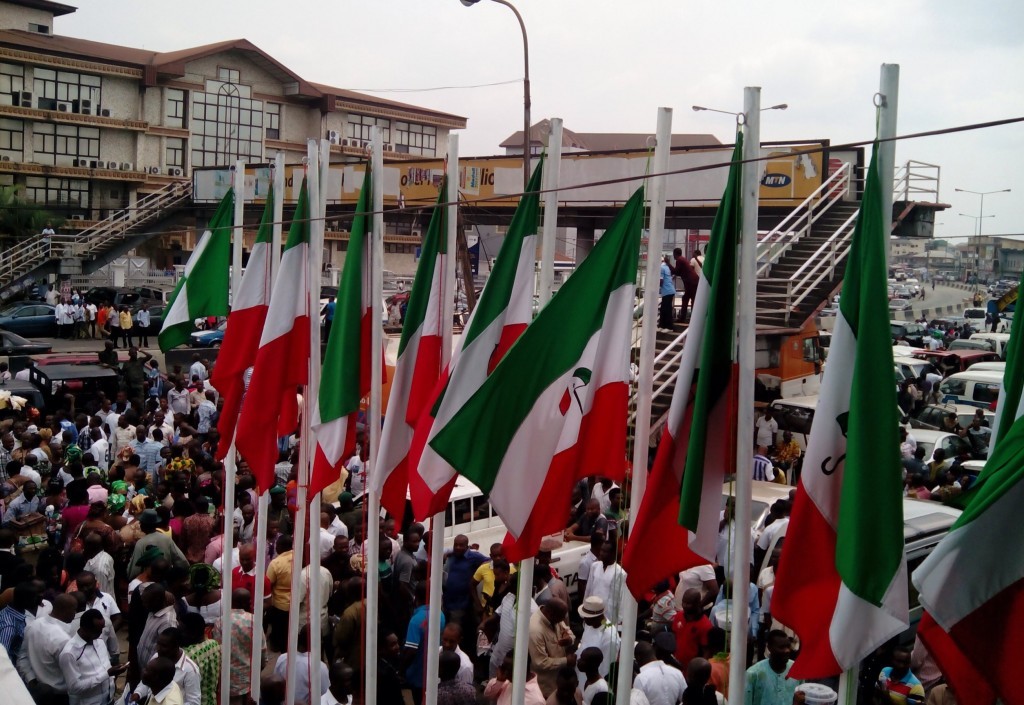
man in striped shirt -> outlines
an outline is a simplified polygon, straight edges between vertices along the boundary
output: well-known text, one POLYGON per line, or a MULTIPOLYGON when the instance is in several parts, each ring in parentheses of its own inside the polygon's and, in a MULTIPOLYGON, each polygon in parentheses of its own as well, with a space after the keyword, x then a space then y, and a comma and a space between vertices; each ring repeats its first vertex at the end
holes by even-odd
POLYGON ((770 459, 767 456, 767 448, 762 445, 757 447, 756 453, 753 457, 753 464, 752 469, 754 481, 774 481, 776 477, 775 470, 770 459))

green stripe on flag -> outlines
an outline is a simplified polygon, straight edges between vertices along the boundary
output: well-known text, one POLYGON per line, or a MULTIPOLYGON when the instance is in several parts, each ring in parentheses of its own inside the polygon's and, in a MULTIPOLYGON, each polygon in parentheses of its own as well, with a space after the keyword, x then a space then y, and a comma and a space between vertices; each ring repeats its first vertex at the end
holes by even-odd
POLYGON ((447 212, 448 192, 448 179, 444 176, 438 195, 438 199, 433 209, 427 231, 422 244, 420 258, 413 285, 408 300, 398 354, 401 358, 408 343, 424 321, 429 304, 434 272, 437 262, 437 255, 445 253, 447 246, 447 212))
POLYGON ((878 174, 876 141, 866 179, 861 206, 846 263, 840 314, 852 331, 856 342, 847 430, 847 445, 841 492, 836 551, 837 568, 843 583, 855 594, 874 605, 881 605, 894 576, 900 568, 904 553, 902 504, 902 467, 899 455, 898 419, 895 387, 885 381, 892 379, 893 361, 887 290, 886 246, 890 236, 890 214, 882 213, 882 189, 878 174))
POLYGON ((371 172, 368 164, 353 220, 336 302, 335 314, 325 352, 319 397, 321 421, 326 422, 340 418, 358 410, 360 399, 361 332, 363 283, 363 268, 371 203, 371 172))
POLYGON ((1018 415, 1024 383, 1024 333, 1020 330, 1024 325, 1016 324, 1016 315, 1011 325, 1011 333, 1006 355, 1006 364, 1004 372, 1002 393, 997 411, 998 421, 996 425, 995 434, 991 440, 990 448, 993 453, 998 446, 1000 441, 1008 434, 1018 415))
POLYGON ((644 191, 641 187, 629 200, 587 257, 513 346, 480 388, 437 434, 430 445, 439 455, 486 492, 491 490, 508 448, 522 423, 533 410, 537 398, 578 361, 590 339, 601 330, 611 293, 623 286, 635 283, 644 210, 644 191))
POLYGON ((462 347, 466 348, 476 338, 500 315, 506 312, 515 282, 515 277, 518 265, 518 258, 502 256, 505 252, 520 253, 522 238, 537 234, 540 220, 539 195, 544 158, 541 157, 531 177, 526 190, 518 205, 503 241, 501 251, 488 277, 487 286, 477 305, 470 328, 464 334, 462 347))
POLYGON ((208 226, 209 238, 201 250, 198 246, 186 266, 184 275, 179 281, 167 303, 163 327, 158 336, 159 348, 164 352, 188 342, 191 334, 195 330, 194 319, 211 316, 226 317, 229 312, 229 300, 228 293, 231 256, 231 239, 234 211, 234 191, 229 189, 219 204, 208 226))
POLYGON ((308 198, 307 180, 304 176, 301 186, 298 200, 284 248, 285 251, 303 244, 310 244, 310 214, 308 198))
POLYGON ((710 285, 709 298, 703 337, 701 344, 695 396, 680 499, 679 524, 696 533, 699 522, 710 418, 715 407, 724 401, 723 396, 728 393, 735 354, 735 340, 737 261, 742 221, 742 153, 743 135, 738 131, 726 188, 714 221, 702 272, 710 285))

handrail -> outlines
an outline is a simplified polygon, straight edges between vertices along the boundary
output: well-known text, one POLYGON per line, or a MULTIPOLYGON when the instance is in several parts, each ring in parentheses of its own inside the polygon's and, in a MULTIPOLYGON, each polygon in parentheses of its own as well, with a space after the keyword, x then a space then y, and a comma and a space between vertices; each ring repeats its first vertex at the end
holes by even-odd
POLYGON ((839 168, 777 225, 757 243, 757 259, 759 263, 766 251, 769 255, 764 263, 758 265, 757 276, 764 276, 792 244, 808 233, 815 222, 835 203, 848 194, 852 169, 850 163, 844 162, 839 168))
POLYGON ((897 169, 894 175, 894 199, 908 202, 912 200, 911 196, 928 195, 932 197, 931 202, 939 202, 939 197, 941 170, 939 165, 909 159, 905 164, 897 169), (913 182, 926 182, 934 185, 931 187, 915 186, 913 182))
POLYGON ((11 248, 0 263, 0 281, 10 282, 30 272, 33 268, 46 261, 68 256, 83 258, 100 250, 111 241, 124 237, 132 230, 160 216, 168 209, 188 199, 191 193, 191 182, 173 182, 158 190, 140 197, 133 208, 119 209, 104 220, 76 234, 45 236, 41 234, 34 235, 11 248))
POLYGON ((849 225, 856 220, 859 210, 858 209, 831 235, 823 242, 815 252, 808 256, 800 266, 788 279, 795 281, 800 274, 810 265, 817 265, 816 259, 844 230, 849 225))

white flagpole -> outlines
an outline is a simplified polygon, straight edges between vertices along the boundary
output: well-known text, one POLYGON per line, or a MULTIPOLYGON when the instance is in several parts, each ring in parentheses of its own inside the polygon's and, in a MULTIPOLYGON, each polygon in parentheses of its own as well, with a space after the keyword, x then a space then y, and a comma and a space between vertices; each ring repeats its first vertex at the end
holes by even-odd
MULTIPOLYGON (((255 572, 256 576, 253 600, 253 622, 250 693, 254 701, 259 702, 261 687, 261 658, 264 639, 263 622, 265 591, 263 579, 266 574, 267 541, 266 528, 268 519, 269 497, 268 488, 264 488, 257 501, 256 529, 254 539, 256 554, 255 572)), ((270 252, 270 269, 269 286, 272 287, 281 259, 283 207, 285 196, 285 166, 283 154, 279 152, 275 157, 274 163, 272 244, 270 252)))
MULTIPOLYGON (((559 182, 563 123, 561 118, 551 118, 550 123, 550 132, 548 138, 546 165, 543 182, 544 194, 544 209, 545 215, 550 211, 557 214, 558 206, 558 192, 552 189, 557 189, 559 182)), ((542 295, 544 301, 548 301, 553 293, 553 283, 554 277, 553 264, 557 232, 557 219, 545 217, 543 224, 541 261, 539 283, 539 291, 548 293, 542 295)))
MULTIPOLYGON (((527 675, 529 634, 535 567, 535 559, 531 557, 520 562, 518 573, 518 587, 516 605, 516 624, 512 686, 512 703, 522 703, 525 699, 525 686, 527 675)), ((555 198, 545 202, 541 249, 540 278, 538 296, 539 308, 543 308, 552 297, 554 243, 557 221, 557 193, 555 198), (545 272, 552 272, 551 279, 544 285, 545 272)), ((554 119, 549 137, 549 156, 546 160, 543 182, 545 188, 557 188, 560 159, 561 129, 561 119, 554 119), (553 151, 553 142, 556 146, 557 153, 553 151)), ((525 151, 523 159, 529 159, 525 151)))
MULTIPOLYGON (((760 87, 746 87, 744 91, 744 122, 742 182, 742 227, 739 259, 740 289, 737 324, 738 336, 738 403, 736 463, 736 517, 750 517, 752 494, 754 372, 756 276, 756 254, 760 163, 756 161, 760 154, 760 87)), ((744 693, 746 673, 747 637, 749 629, 749 604, 750 567, 748 560, 752 539, 750 531, 745 528, 737 532, 734 551, 732 578, 732 623, 729 686, 731 694, 744 693)))
MULTIPOLYGON (((309 446, 307 433, 311 410, 308 404, 310 395, 308 386, 303 396, 302 415, 302 435, 299 446, 300 451, 297 478, 295 529, 293 539, 292 583, 287 647, 288 653, 286 675, 286 705, 295 705, 295 694, 297 664, 296 660, 300 617, 300 602, 302 571, 306 537, 307 511, 308 467, 311 450, 309 446)), ((313 252, 318 241, 314 234, 316 217, 319 201, 319 152, 316 140, 307 140, 307 183, 310 224, 310 242, 307 251, 307 277, 311 276, 309 261, 315 259, 313 252)), ((319 270, 315 280, 309 282, 309 289, 319 291, 319 270)), ((308 298, 314 294, 307 291, 308 298)))
MULTIPOLYGON (((879 145, 877 166, 881 193, 880 204, 886 233, 884 237, 886 265, 891 261, 891 238, 889 237, 892 219, 893 185, 895 162, 895 142, 890 140, 896 136, 899 81, 899 64, 882 64, 880 71, 880 84, 878 100, 878 139, 891 141, 881 141, 879 145)), ((857 693, 859 678, 859 664, 841 673, 838 691, 838 705, 851 705, 857 702, 857 693)))
MULTIPOLYGON (((302 444, 307 448, 307 466, 306 471, 307 485, 312 475, 312 464, 315 456, 316 438, 311 424, 319 392, 321 369, 321 340, 319 318, 327 193, 326 187, 330 165, 330 142, 321 138, 319 146, 319 171, 316 200, 311 199, 311 243, 309 265, 311 284, 309 295, 311 330, 308 381, 305 397, 305 410, 303 416, 302 444)), ((321 662, 322 638, 320 579, 321 554, 319 538, 320 520, 320 493, 316 493, 309 501, 309 593, 308 597, 310 626, 310 694, 321 693, 321 674, 317 664, 321 662)))
POLYGON ((234 202, 234 224, 232 246, 232 258, 231 289, 233 297, 238 290, 242 275, 242 265, 244 222, 245 182, 245 160, 237 160, 234 167, 233 178, 234 202))
POLYGON ((378 520, 380 512, 380 498, 370 477, 377 471, 381 431, 381 405, 383 330, 381 324, 383 287, 382 272, 384 223, 383 214, 383 137, 381 128, 375 127, 372 134, 372 168, 373 224, 371 234, 372 323, 371 328, 371 381, 369 411, 367 418, 370 446, 368 462, 367 499, 367 528, 364 540, 366 547, 364 566, 366 586, 365 702, 369 705, 376 705, 379 592, 379 575, 377 569, 379 557, 379 537, 378 520))
MULTIPOLYGON (((254 538, 256 549, 255 573, 256 577, 253 601, 253 623, 250 691, 254 702, 259 702, 262 665, 261 660, 264 637, 263 628, 263 620, 265 593, 264 577, 266 573, 267 540, 265 532, 269 505, 269 493, 265 489, 258 498, 256 525, 254 538)), ((231 662, 222 660, 222 664, 231 662)))
POLYGON ((282 246, 283 218, 283 209, 285 197, 285 179, 286 181, 284 154, 279 152, 275 157, 274 184, 274 193, 275 197, 273 215, 270 280, 272 284, 280 263, 282 246))
MULTIPOLYGON (((428 632, 426 648, 426 668, 424 678, 424 705, 437 705, 439 680, 438 675, 444 551, 444 511, 431 516, 430 575, 428 605, 428 632)), ((442 369, 451 359, 452 350, 455 289, 455 267, 459 171, 458 166, 458 135, 449 135, 447 169, 448 197, 446 243, 441 288, 442 369)), ((468 287, 474 286, 471 281, 464 284, 468 287)))
MULTIPOLYGON (((231 644, 231 613, 232 571, 231 557, 233 546, 233 516, 235 507, 236 465, 236 453, 233 441, 224 460, 225 477, 223 503, 223 545, 221 585, 222 594, 221 609, 222 638, 221 643, 221 662, 230 664, 231 644)), ((236 301, 242 275, 242 259, 244 224, 244 190, 245 162, 241 160, 236 162, 233 176, 234 202, 234 223, 232 247, 232 263, 231 284, 232 300, 236 301)), ((228 702, 230 698, 230 668, 221 670, 220 695, 222 702, 228 702)))
MULTIPOLYGON (((660 268, 666 209, 666 176, 656 176, 651 179, 650 196, 650 213, 646 265, 643 286, 644 297, 640 347, 639 372, 636 381, 636 413, 632 465, 633 469, 630 490, 629 527, 635 524, 647 482, 647 466, 651 418, 653 365, 656 349, 656 323, 660 296, 655 283, 660 281, 660 268)), ((637 626, 637 602, 623 583, 621 602, 623 613, 621 650, 619 656, 618 680, 616 690, 618 702, 628 703, 633 677, 634 645, 637 626)), ((652 171, 657 175, 668 171, 671 148, 672 109, 663 107, 658 110, 656 141, 652 171)))

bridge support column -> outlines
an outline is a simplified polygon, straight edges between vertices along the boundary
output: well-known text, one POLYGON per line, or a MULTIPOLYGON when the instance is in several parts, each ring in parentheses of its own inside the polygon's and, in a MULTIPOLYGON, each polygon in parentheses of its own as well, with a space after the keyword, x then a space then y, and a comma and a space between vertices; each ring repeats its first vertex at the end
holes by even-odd
POLYGON ((595 229, 593 225, 581 225, 576 228, 576 247, 575 260, 577 265, 583 261, 593 248, 595 241, 595 229))

